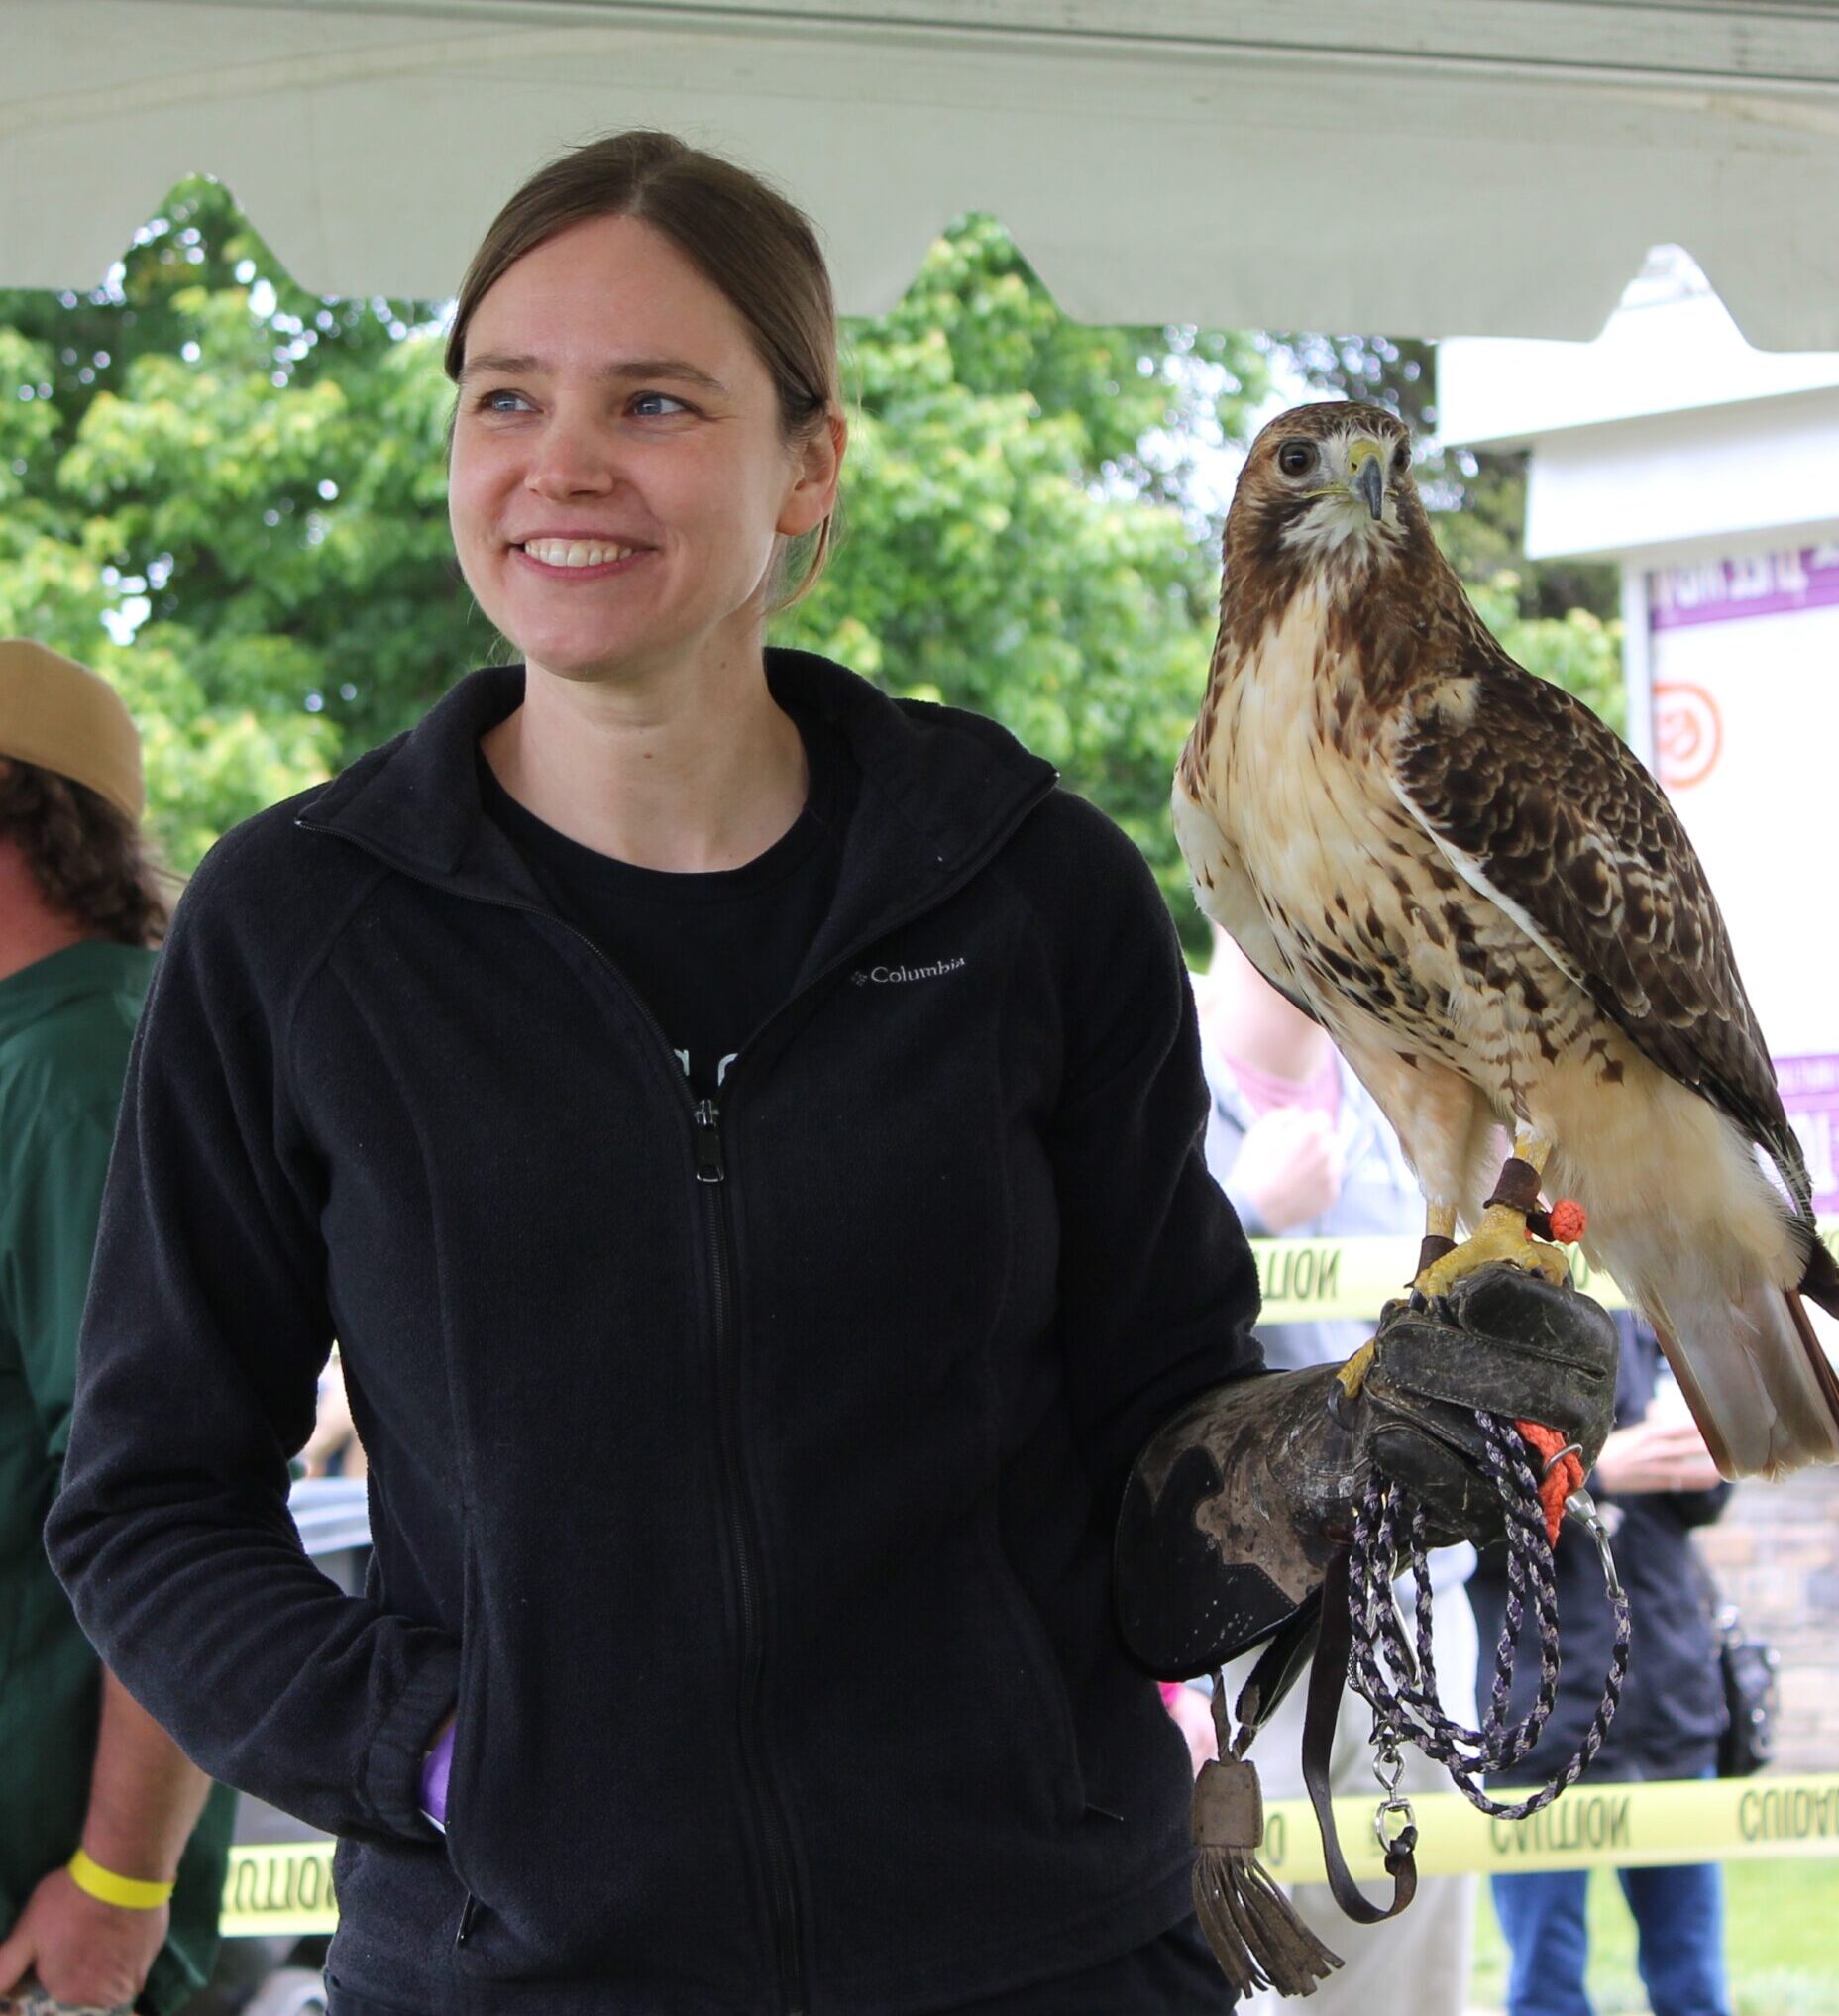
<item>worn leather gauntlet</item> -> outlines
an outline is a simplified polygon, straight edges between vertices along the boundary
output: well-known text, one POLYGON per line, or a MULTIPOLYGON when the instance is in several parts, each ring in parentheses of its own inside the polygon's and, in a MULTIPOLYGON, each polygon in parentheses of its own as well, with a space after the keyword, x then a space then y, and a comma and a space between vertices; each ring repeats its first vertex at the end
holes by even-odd
POLYGON ((1578 1447, 1587 1470, 1611 1428, 1618 1349, 1613 1324, 1588 1297, 1508 1266, 1495 1264, 1463 1279, 1434 1306, 1390 1305, 1357 1394, 1350 1399, 1334 1366, 1252 1376, 1205 1393, 1161 1429, 1140 1453, 1128 1483, 1116 1536, 1114 1585, 1119 1625, 1131 1653, 1157 1678, 1178 1679, 1209 1671, 1271 1636, 1313 1597, 1333 1551, 1351 1535, 1354 1506, 1374 1465, 1425 1501, 1435 1541, 1491 1540, 1502 1531, 1500 1501, 1483 1456, 1475 1410, 1547 1424, 1578 1447))

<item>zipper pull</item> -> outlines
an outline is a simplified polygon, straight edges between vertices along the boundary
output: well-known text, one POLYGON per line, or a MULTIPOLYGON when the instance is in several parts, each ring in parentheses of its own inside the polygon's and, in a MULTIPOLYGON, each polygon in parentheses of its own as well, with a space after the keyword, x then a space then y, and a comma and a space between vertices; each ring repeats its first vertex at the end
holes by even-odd
POLYGON ((725 1170, 720 1139, 717 1109, 711 1099, 703 1098, 695 1109, 695 1147, 697 1180, 703 1184, 717 1184, 725 1181, 725 1170))

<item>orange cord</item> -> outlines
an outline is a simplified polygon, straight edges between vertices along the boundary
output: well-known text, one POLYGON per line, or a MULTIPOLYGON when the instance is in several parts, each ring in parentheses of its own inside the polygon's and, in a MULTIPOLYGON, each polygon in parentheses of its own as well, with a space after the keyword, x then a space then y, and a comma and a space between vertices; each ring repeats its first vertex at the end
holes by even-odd
POLYGON ((1539 1495, 1545 1515, 1549 1540, 1556 1546, 1565 1515, 1566 1502, 1572 1491, 1582 1487, 1584 1477, 1583 1465, 1575 1453, 1567 1453, 1555 1464, 1551 1459, 1567 1446, 1565 1439, 1557 1431, 1531 1421, 1517 1420, 1514 1426, 1549 1467, 1544 1470, 1539 1495))
POLYGON ((1550 1218, 1552 1238, 1559 1243, 1574 1243, 1582 1237, 1587 1221, 1583 1208, 1572 1199, 1560 1199, 1551 1207, 1550 1218))
MULTIPOLYGON (((1584 1472, 1579 1457, 1570 1452, 1555 1463, 1551 1459, 1567 1445, 1558 1432, 1537 1423, 1520 1419, 1513 1424, 1543 1460, 1540 1494, 1550 1541, 1556 1547, 1569 1493, 1583 1486, 1584 1472)), ((1549 1215, 1550 1237, 1557 1242, 1570 1245, 1582 1237, 1587 1221, 1583 1208, 1573 1200, 1562 1198, 1553 1203, 1549 1215)))

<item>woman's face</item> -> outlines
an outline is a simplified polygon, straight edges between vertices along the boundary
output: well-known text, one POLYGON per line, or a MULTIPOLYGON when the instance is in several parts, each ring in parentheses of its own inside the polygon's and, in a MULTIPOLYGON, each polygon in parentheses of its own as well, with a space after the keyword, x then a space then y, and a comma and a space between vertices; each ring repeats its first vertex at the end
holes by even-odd
POLYGON ((482 609, 534 667, 574 680, 640 676, 705 655, 755 654, 776 541, 813 529, 833 501, 839 441, 823 430, 807 447, 783 441, 775 388, 736 309, 668 241, 639 220, 621 217, 589 220, 546 242, 513 265, 481 299, 467 332, 450 473, 450 517, 458 558, 482 609))

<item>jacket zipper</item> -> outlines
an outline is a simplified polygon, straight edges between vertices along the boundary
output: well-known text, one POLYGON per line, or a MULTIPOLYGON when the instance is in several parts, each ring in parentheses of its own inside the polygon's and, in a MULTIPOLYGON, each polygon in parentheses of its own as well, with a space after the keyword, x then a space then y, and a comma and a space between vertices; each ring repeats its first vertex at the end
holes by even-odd
POLYGON ((754 1757, 764 1646, 757 1595, 757 1542, 740 1444, 739 1342, 733 1316, 733 1229, 718 1107, 713 1099, 703 1098, 693 1112, 696 1170, 708 1229, 715 1300, 718 1432, 729 1483, 726 1504, 741 1615, 742 1687, 739 1730, 746 1778, 755 1795, 756 1818, 767 1849, 771 1918, 785 2016, 802 2016, 804 2002, 799 1905, 793 1876, 787 1820, 763 1764, 754 1757))

